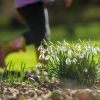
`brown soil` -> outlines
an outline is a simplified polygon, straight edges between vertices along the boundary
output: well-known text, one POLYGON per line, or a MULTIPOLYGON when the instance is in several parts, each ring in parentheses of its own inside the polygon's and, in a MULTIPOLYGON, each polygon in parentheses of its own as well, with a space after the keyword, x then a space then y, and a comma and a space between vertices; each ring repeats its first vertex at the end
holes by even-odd
POLYGON ((81 85, 74 81, 70 80, 63 80, 60 82, 56 82, 58 81, 52 82, 45 82, 34 84, 30 84, 26 82, 24 83, 15 83, 10 85, 6 83, 5 85, 4 82, 0 82, 0 100, 100 100, 100 85, 96 86, 89 87, 82 85, 81 85))

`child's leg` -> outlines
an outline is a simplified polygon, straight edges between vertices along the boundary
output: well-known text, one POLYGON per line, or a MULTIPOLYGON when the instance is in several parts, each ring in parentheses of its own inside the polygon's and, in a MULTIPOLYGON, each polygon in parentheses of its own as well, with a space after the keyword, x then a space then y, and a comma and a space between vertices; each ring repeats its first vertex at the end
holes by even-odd
MULTIPOLYGON (((30 32, 26 32, 22 34, 26 41, 26 43, 27 45, 32 44, 34 44, 36 48, 36 52, 37 50, 37 49, 40 45, 43 40, 44 38, 44 40, 48 40, 49 38, 49 33, 48 35, 49 31, 49 27, 48 18, 48 14, 46 8, 44 11, 44 6, 42 2, 39 2, 39 3, 28 5, 22 8, 19 8, 18 11, 19 13, 23 18, 27 24, 30 30, 30 32)), ((37 51, 37 57, 39 53, 37 51)))
POLYGON ((48 33, 47 35, 46 24, 45 15, 44 11, 44 7, 42 2, 38 2, 40 3, 32 4, 28 5, 24 7, 18 9, 19 14, 20 14, 28 26, 30 31, 29 33, 26 32, 22 34, 26 41, 26 44, 33 44, 37 47, 40 45, 42 40, 45 39, 47 40, 48 36, 47 38, 48 33))
POLYGON ((6 41, 0 42, 0 67, 4 67, 5 65, 5 57, 10 53, 15 52, 21 50, 25 51, 25 43, 26 45, 25 40, 23 37, 24 36, 19 36, 17 37, 16 37, 10 40, 11 41, 6 41))

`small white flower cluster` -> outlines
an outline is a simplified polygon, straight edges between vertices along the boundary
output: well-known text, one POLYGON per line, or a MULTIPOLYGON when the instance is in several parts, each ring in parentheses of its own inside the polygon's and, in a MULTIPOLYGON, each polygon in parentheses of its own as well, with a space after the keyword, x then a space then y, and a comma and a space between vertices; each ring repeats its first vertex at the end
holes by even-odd
MULTIPOLYGON (((69 72, 70 74, 69 70, 73 72, 75 74, 76 72, 78 73, 76 76, 80 75, 81 72, 81 77, 81 78, 86 74, 82 74, 83 73, 87 73, 88 74, 92 71, 91 73, 93 73, 94 69, 91 68, 96 68, 95 67, 97 66, 97 61, 95 61, 95 55, 99 53, 100 53, 100 48, 96 46, 89 42, 81 42, 74 44, 75 43, 71 44, 70 42, 70 44, 64 41, 63 43, 59 42, 57 42, 59 43, 55 45, 51 43, 49 43, 47 48, 45 48, 41 45, 38 50, 40 51, 40 54, 39 59, 44 59, 48 61, 47 65, 45 66, 48 67, 48 71, 51 71, 51 74, 54 74, 55 72, 55 76, 58 73, 67 73, 69 72), (81 71, 79 72, 77 72, 77 71, 81 71), (93 70, 89 70, 91 69, 92 69, 93 70), (72 70, 71 68, 72 66, 72 70), (90 68, 88 68, 89 66, 90 68), (61 72, 60 71, 61 69, 61 72)), ((38 65, 38 69, 42 69, 42 68, 44 65, 39 64, 41 65, 38 65)), ((44 71, 43 74, 44 76, 48 77, 47 73, 49 73, 44 71)))
POLYGON ((38 75, 39 79, 41 79, 43 81, 49 81, 48 73, 47 70, 46 72, 42 63, 38 63, 36 67, 36 74, 38 75))
POLYGON ((93 47, 93 45, 91 44, 87 44, 84 49, 87 53, 92 53, 94 55, 98 53, 100 53, 100 48, 98 47, 93 47))
POLYGON ((98 53, 99 52, 100 54, 100 49, 99 47, 95 47, 91 44, 93 43, 87 43, 89 42, 83 43, 83 45, 79 43, 70 45, 70 44, 64 41, 63 43, 58 42, 58 44, 54 46, 54 45, 47 46, 49 47, 45 49, 42 45, 40 46, 38 50, 40 51, 40 54, 39 59, 52 60, 54 60, 58 62, 60 61, 60 57, 62 56, 63 58, 63 54, 66 58, 65 59, 66 64, 77 63, 77 62, 79 59, 83 59, 86 58, 87 60, 90 55, 94 55, 98 53))
POLYGON ((50 52, 49 52, 48 48, 44 48, 42 44, 38 49, 39 53, 40 53, 39 60, 45 60, 45 61, 49 60, 50 56, 49 57, 50 52))

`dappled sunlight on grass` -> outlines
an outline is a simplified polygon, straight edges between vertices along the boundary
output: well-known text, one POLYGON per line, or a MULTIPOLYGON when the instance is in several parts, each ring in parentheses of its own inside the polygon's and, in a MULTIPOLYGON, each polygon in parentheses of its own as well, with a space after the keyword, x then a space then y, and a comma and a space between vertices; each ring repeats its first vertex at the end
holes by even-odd
POLYGON ((99 29, 100 25, 99 23, 91 23, 89 24, 85 24, 81 25, 81 24, 77 26, 75 32, 77 36, 77 38, 81 38, 95 40, 99 40, 100 38, 100 34, 99 36, 100 32, 100 27, 99 29))

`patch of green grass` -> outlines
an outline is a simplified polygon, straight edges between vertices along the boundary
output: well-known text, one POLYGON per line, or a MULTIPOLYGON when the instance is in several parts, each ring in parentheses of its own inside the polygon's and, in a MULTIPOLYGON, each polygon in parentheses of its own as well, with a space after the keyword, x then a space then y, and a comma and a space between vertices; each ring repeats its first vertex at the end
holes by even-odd
MULTIPOLYGON (((52 38, 51 38, 53 42, 56 42, 57 40, 60 41, 64 40, 69 41, 76 41, 78 39, 85 40, 89 40, 90 38, 91 42, 93 40, 94 41, 98 41, 99 43, 97 44, 100 44, 100 30, 99 26, 100 28, 100 23, 94 22, 96 23, 81 24, 83 23, 76 24, 74 28, 75 28, 75 35, 73 39, 70 39, 68 33, 67 29, 65 29, 64 27, 66 26, 60 26, 52 28, 51 32, 52 34, 52 38)), ((67 28, 67 25, 66 27, 67 28)))
POLYGON ((91 24, 86 24, 82 26, 80 23, 78 26, 77 26, 75 31, 77 38, 85 39, 98 40, 100 39, 100 30, 99 26, 100 28, 100 23, 89 23, 91 24))
POLYGON ((15 70, 20 70, 20 66, 22 62, 25 64, 25 70, 30 69, 35 69, 36 67, 37 62, 36 53, 34 51, 34 47, 33 46, 29 46, 28 45, 27 50, 26 52, 17 52, 9 54, 6 58, 6 64, 8 64, 11 60, 13 64, 10 66, 12 71, 12 69, 15 70))

